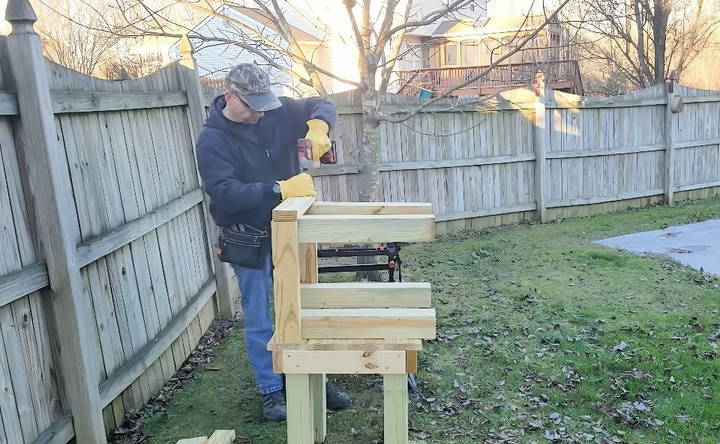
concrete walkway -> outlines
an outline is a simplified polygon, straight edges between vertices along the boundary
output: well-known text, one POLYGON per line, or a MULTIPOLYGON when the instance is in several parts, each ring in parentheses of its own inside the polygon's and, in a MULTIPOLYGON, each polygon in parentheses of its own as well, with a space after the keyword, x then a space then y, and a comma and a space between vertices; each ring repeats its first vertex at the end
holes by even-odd
POLYGON ((636 233, 595 241, 594 243, 639 254, 662 254, 690 267, 720 276, 720 218, 703 222, 686 225, 669 227, 667 229, 636 233))

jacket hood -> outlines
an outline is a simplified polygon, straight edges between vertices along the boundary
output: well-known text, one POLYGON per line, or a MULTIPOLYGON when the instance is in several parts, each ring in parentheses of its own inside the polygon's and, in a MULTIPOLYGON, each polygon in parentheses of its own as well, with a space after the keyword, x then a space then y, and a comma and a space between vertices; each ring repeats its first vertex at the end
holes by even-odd
POLYGON ((231 130, 238 123, 232 122, 225 117, 222 112, 226 104, 224 95, 218 95, 212 102, 209 110, 209 114, 205 124, 206 126, 217 129, 227 129, 231 130))

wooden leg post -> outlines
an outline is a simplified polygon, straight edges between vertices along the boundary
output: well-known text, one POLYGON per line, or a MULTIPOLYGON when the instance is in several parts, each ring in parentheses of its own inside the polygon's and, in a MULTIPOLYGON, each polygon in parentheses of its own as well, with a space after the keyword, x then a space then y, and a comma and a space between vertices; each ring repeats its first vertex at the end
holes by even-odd
POLYGON ((311 402, 310 375, 304 374, 286 374, 287 417, 287 440, 288 444, 314 444, 313 412, 311 402))
POLYGON ((278 222, 272 221, 272 258, 275 269, 274 274, 275 329, 275 337, 278 342, 291 343, 299 343, 301 339, 300 287, 299 246, 297 239, 297 222, 278 222))
POLYGON ((326 407, 326 378, 325 374, 312 374, 310 377, 310 393, 312 406, 312 410, 314 430, 314 443, 324 443, 326 436, 326 426, 327 422, 326 407))
POLYGON ((384 387, 384 444, 408 444, 408 399, 407 374, 387 374, 383 375, 384 387))

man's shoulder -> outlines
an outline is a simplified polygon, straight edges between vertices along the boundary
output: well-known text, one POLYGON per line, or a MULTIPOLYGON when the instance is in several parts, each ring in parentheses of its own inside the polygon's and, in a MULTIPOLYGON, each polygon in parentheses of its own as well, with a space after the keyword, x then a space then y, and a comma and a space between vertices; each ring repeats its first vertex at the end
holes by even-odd
POLYGON ((215 146, 215 142, 219 140, 223 139, 230 136, 227 132, 219 128, 212 126, 205 125, 201 130, 198 136, 197 141, 198 149, 206 147, 210 147, 215 146))

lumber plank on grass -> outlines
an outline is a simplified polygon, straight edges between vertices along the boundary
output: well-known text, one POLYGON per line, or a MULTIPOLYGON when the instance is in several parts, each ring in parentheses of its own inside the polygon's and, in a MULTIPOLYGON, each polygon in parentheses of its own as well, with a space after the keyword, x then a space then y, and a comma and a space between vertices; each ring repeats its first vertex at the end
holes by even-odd
POLYGON ((176 444, 208 444, 208 440, 207 436, 201 436, 203 437, 199 437, 184 439, 179 440, 176 444))
POLYGON ((216 430, 210 437, 207 444, 231 444, 235 440, 236 434, 234 430, 216 430))
POLYGON ((429 283, 377 283, 352 282, 348 283, 328 283, 304 284, 300 285, 302 308, 404 308, 419 308, 430 307, 431 301, 431 288, 429 283))
POLYGON ((436 318, 434 309, 388 309, 373 308, 369 309, 302 309, 302 337, 307 339, 326 338, 396 338, 435 339, 436 318))

